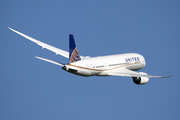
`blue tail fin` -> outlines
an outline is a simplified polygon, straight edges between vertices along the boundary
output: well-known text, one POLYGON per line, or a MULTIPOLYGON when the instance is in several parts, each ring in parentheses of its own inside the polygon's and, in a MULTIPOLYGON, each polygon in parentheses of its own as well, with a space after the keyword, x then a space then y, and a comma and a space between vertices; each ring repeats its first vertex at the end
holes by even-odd
POLYGON ((80 56, 78 52, 74 38, 72 34, 70 34, 69 37, 69 63, 75 62, 81 60, 80 56))

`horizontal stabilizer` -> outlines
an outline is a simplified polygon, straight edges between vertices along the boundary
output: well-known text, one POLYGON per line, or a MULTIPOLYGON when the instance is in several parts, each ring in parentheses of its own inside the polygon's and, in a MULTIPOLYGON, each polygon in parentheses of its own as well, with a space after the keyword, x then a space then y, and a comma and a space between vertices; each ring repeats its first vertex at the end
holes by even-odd
POLYGON ((45 61, 48 62, 61 66, 62 66, 66 65, 55 61, 54 61, 47 59, 35 56, 37 57, 34 57, 45 61))

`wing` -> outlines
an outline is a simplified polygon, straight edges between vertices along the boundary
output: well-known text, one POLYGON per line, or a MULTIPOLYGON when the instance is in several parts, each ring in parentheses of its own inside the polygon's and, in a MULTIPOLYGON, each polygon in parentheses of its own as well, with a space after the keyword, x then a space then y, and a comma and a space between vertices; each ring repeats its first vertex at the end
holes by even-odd
MULTIPOLYGON (((33 42, 38 43, 36 44, 43 47, 41 48, 45 48, 51 51, 56 53, 57 56, 58 54, 63 56, 67 58, 69 58, 69 52, 63 50, 52 46, 47 44, 35 39, 24 34, 13 29, 9 27, 8 26, 9 29, 18 34, 28 39, 33 42)), ((85 58, 87 57, 80 56, 80 57, 85 58)))
POLYGON ((128 77, 141 77, 156 78, 167 78, 172 76, 173 75, 169 76, 160 76, 148 75, 147 73, 141 72, 137 72, 129 70, 125 68, 121 68, 123 69, 119 69, 114 71, 109 72, 108 75, 121 76, 125 77, 123 76, 128 77))

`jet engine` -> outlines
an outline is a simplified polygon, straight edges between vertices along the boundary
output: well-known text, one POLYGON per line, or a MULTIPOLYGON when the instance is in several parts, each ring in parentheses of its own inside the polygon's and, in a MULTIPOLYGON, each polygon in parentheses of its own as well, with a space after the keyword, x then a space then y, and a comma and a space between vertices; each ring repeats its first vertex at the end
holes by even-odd
POLYGON ((133 78, 133 82, 138 85, 142 85, 148 83, 149 82, 149 78, 147 77, 131 77, 133 78))

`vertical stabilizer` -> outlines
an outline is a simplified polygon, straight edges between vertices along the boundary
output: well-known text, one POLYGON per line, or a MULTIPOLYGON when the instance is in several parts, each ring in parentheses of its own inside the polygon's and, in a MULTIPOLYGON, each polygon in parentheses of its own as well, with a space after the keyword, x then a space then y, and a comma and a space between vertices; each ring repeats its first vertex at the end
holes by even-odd
POLYGON ((69 37, 69 63, 75 62, 81 60, 80 56, 78 52, 74 38, 72 34, 70 34, 69 37))

